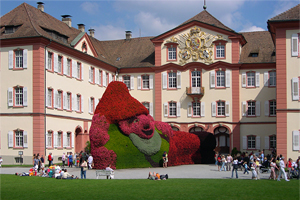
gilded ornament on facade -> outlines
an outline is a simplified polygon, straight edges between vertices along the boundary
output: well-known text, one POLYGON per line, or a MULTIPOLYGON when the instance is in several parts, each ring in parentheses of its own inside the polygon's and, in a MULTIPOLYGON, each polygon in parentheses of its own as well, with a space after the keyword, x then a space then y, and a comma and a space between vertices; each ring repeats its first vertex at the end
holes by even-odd
POLYGON ((200 60, 204 62, 205 63, 211 64, 212 62, 213 48, 213 41, 218 40, 223 40, 223 37, 220 35, 214 35, 207 33, 203 32, 200 28, 195 26, 190 31, 190 33, 184 34, 179 35, 179 39, 173 37, 169 40, 173 40, 176 39, 176 43, 180 44, 178 46, 180 50, 178 54, 180 59, 179 62, 180 65, 185 65, 183 64, 187 63, 191 58, 193 62, 200 60))

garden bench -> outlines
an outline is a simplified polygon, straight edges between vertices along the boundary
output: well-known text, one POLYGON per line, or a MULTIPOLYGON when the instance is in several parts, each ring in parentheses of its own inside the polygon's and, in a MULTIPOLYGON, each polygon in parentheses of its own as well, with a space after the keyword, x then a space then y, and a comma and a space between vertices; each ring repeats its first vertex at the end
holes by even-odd
POLYGON ((114 171, 111 171, 103 169, 104 170, 96 170, 96 176, 97 180, 100 176, 107 176, 107 178, 112 175, 114 175, 114 171))

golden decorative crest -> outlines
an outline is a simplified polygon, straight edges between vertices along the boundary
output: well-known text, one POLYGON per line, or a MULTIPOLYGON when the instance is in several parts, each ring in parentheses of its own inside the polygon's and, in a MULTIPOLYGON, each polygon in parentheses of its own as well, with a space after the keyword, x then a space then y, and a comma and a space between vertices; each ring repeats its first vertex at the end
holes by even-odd
MULTIPOLYGON (((220 35, 212 35, 208 33, 203 32, 200 28, 195 26, 190 31, 190 33, 184 34, 179 35, 179 39, 175 38, 179 45, 179 57, 180 59, 178 64, 183 65, 188 62, 189 59, 192 58, 192 61, 196 61, 201 60, 205 63, 212 63, 213 48, 213 44, 212 42, 218 39, 222 39, 224 38, 220 35)), ((173 36, 170 40, 174 38, 173 36)))

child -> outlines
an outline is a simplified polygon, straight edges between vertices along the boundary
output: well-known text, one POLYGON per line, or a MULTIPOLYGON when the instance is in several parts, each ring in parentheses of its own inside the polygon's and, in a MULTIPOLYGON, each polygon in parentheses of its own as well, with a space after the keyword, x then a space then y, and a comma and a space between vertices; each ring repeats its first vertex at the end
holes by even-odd
POLYGON ((245 173, 249 174, 248 169, 248 167, 247 162, 244 162, 244 169, 245 167, 244 175, 245 173))

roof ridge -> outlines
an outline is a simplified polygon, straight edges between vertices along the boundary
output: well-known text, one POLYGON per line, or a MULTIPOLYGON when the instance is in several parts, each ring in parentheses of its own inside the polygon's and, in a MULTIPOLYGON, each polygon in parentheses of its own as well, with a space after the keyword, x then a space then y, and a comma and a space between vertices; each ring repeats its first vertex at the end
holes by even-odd
POLYGON ((277 15, 269 19, 269 21, 276 20, 276 18, 278 18, 287 14, 297 7, 300 7, 300 4, 297 4, 297 5, 281 13, 280 13, 277 15))
POLYGON ((29 19, 30 23, 34 29, 34 30, 38 33, 36 34, 43 35, 39 33, 39 32, 34 25, 30 15, 29 13, 26 5, 30 5, 28 4, 24 2, 25 3, 23 3, 27 14, 30 20, 29 19))

